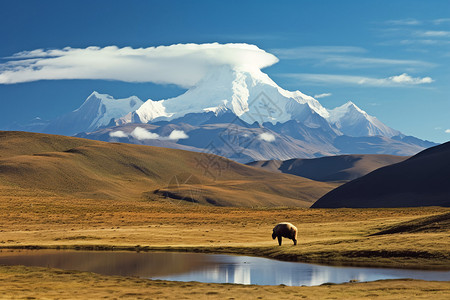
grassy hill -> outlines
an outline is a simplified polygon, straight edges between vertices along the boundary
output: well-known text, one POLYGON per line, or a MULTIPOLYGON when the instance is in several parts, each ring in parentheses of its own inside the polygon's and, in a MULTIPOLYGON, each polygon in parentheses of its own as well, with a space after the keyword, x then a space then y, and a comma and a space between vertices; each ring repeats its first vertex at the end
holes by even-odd
POLYGON ((277 174, 243 165, 215 155, 156 147, 94 141, 85 139, 43 134, 20 132, 0 132, 0 186, 7 187, 9 193, 12 187, 39 192, 44 191, 62 195, 70 195, 77 198, 110 199, 142 199, 150 201, 156 201, 168 196, 175 200, 222 206, 292 206, 307 207, 327 192, 336 187, 336 184, 323 183, 287 174, 277 174))
POLYGON ((360 178, 356 179, 341 186, 330 192, 317 201, 313 206, 316 208, 326 208, 349 207, 355 208, 364 207, 389 207, 450 206, 450 141, 441 145, 429 148, 402 162, 378 169, 360 178))
POLYGON ((450 232, 450 213, 445 213, 443 214, 435 215, 428 217, 419 218, 393 225, 381 231, 372 234, 372 236, 389 234, 408 233, 433 232, 450 232))
POLYGON ((347 181, 355 179, 365 175, 378 168, 397 163, 409 158, 404 156, 369 154, 362 154, 358 155, 346 155, 332 156, 310 159, 293 159, 282 161, 277 160, 259 161, 251 162, 246 165, 262 168, 266 170, 274 172, 291 174, 307 178, 314 180, 327 182, 330 181, 347 181))

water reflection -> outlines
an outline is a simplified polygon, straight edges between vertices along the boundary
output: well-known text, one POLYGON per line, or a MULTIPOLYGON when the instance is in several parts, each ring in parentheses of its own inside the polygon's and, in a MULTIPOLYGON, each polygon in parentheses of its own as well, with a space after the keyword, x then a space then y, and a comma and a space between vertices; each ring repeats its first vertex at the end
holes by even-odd
POLYGON ((340 283, 352 280, 369 281, 382 279, 408 278, 446 281, 450 280, 450 271, 430 271, 395 269, 369 268, 334 267, 300 263, 286 262, 254 257, 225 255, 214 255, 190 253, 152 252, 146 253, 124 252, 64 251, 37 250, 19 251, 7 251, 3 250, 0 254, 0 264, 9 265, 17 265, 40 266, 74 270, 88 271, 108 275, 137 276, 147 278, 181 281, 196 281, 212 283, 237 283, 244 284, 277 285, 282 284, 292 286, 309 285, 319 285, 327 282, 340 283))
POLYGON ((203 267, 199 270, 194 270, 188 273, 177 274, 166 276, 154 276, 153 279, 160 279, 180 281, 192 281, 230 283, 248 284, 269 285, 277 285, 282 284, 291 286, 295 286, 308 285, 306 286, 318 285, 329 282, 336 283, 340 283, 347 282, 351 280, 368 281, 383 279, 408 278, 428 280, 433 280, 446 281, 450 280, 450 272, 446 271, 433 271, 398 269, 374 268, 338 267, 327 266, 290 262, 285 262, 261 258, 241 256, 217 255, 211 255, 216 265, 208 267, 203 267))

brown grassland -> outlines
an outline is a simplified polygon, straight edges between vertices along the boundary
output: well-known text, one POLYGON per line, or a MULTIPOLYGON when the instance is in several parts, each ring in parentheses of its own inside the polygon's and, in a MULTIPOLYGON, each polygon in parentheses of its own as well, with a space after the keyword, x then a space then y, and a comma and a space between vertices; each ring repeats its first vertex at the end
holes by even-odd
MULTIPOLYGON (((276 174, 234 163, 215 181, 207 181, 196 166, 196 154, 185 151, 119 144, 112 144, 55 136, 0 132, 0 250, 38 248, 68 249, 149 251, 159 250, 252 255, 286 260, 343 265, 436 269, 450 269, 450 229, 448 218, 424 219, 449 213, 450 209, 437 207, 378 209, 307 209, 313 200, 333 188, 333 184, 317 182, 285 174, 276 174), (163 189, 172 175, 189 171, 202 180, 203 198, 197 203, 165 198, 163 193, 154 193, 154 189, 163 189), (296 247, 287 239, 280 248, 270 237, 274 224, 282 221, 292 222, 299 230, 299 242, 296 247), (243 207, 225 207, 209 205, 209 197, 224 205, 242 202, 243 207), (385 230, 385 234, 372 235, 385 230), (299 208, 287 208, 296 204, 299 208)), ((266 286, 170 282, 121 277, 34 267, 0 266, 0 298, 26 298, 95 299, 100 298, 249 299, 300 298, 323 299, 328 298, 445 299, 450 298, 450 283, 412 280, 392 280, 311 287, 266 286)), ((192 186, 181 185, 175 192, 188 194, 192 186)))
POLYGON ((448 299, 450 292, 450 282, 433 282, 417 280, 386 280, 363 283, 348 283, 336 285, 326 285, 310 287, 268 286, 227 284, 216 284, 192 282, 179 282, 142 279, 130 277, 106 276, 85 272, 68 271, 35 267, 13 266, 15 267, 0 267, 0 294, 2 299, 8 298, 17 299, 197 299, 337 299, 448 299))
MULTIPOLYGON (((448 269, 450 265, 449 230, 447 225, 412 233, 407 232, 370 236, 397 224, 425 217, 447 213, 450 209, 432 207, 426 208, 370 209, 240 208, 207 206, 161 198, 157 202, 144 199, 127 201, 71 198, 48 193, 15 188, 2 187, 0 212, 1 248, 8 248, 56 248, 101 250, 106 249, 117 249, 146 251, 157 250, 182 251, 252 255, 299 261, 335 264, 419 268, 448 269), (299 227, 299 245, 295 246, 287 239, 280 248, 271 238, 271 229, 275 223, 287 220, 299 227)), ((377 297, 396 299, 426 298, 445 299, 450 295, 450 283, 402 280, 394 280, 313 287, 249 286, 222 284, 184 283, 153 281, 134 278, 103 276, 91 273, 60 271, 52 269, 26 267, 0 267, 0 291, 5 297, 68 298, 120 298, 196 298, 219 299, 230 298, 263 299, 304 297, 314 299, 331 298, 370 298, 377 297)))

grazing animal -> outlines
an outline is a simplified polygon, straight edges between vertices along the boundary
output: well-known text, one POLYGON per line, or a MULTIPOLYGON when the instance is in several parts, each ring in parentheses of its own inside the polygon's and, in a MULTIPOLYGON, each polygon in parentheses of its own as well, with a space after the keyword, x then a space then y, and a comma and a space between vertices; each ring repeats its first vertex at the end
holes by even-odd
POLYGON ((287 222, 283 222, 278 224, 273 228, 272 239, 278 238, 278 242, 280 247, 282 243, 282 237, 288 238, 294 241, 294 245, 297 245, 297 228, 292 224, 287 222))

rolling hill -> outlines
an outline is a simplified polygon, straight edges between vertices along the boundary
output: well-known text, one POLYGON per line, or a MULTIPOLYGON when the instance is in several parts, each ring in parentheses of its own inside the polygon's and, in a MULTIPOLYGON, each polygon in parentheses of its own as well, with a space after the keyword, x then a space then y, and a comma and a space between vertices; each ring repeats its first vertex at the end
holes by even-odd
POLYGON ((308 207, 321 196, 338 185, 323 183, 287 174, 276 174, 237 163, 222 157, 209 154, 157 147, 103 142, 71 137, 22 132, 0 132, 0 185, 8 188, 15 187, 37 192, 45 191, 77 198, 108 199, 126 200, 139 198, 149 201, 160 200, 164 197, 198 203, 225 206, 291 206, 308 207))
POLYGON ((317 201, 312 207, 316 208, 361 207, 391 207, 450 206, 450 142, 427 149, 408 159, 399 163, 378 169, 360 178, 354 180, 343 185, 328 193, 317 201))
POLYGON ((257 161, 246 164, 248 165, 261 168, 274 172, 291 174, 307 178, 318 181, 347 181, 355 179, 365 175, 378 168, 397 163, 409 158, 402 156, 384 155, 366 154, 364 155, 347 155, 331 156, 312 159, 292 159, 283 161, 279 160, 257 161))

